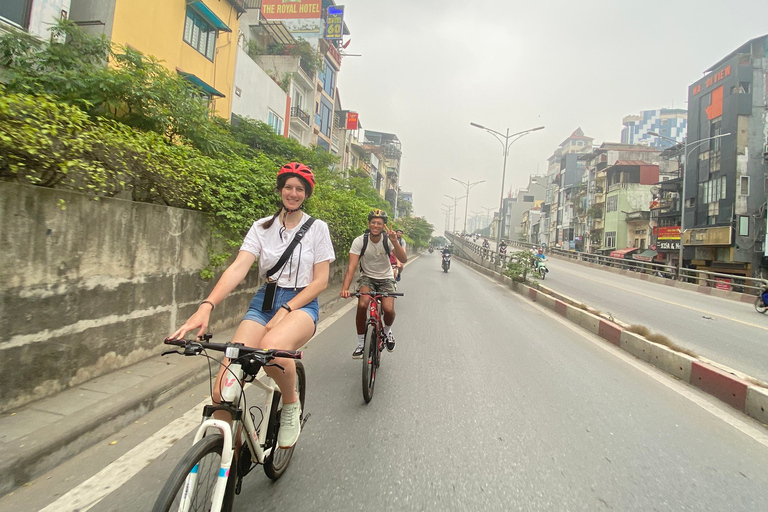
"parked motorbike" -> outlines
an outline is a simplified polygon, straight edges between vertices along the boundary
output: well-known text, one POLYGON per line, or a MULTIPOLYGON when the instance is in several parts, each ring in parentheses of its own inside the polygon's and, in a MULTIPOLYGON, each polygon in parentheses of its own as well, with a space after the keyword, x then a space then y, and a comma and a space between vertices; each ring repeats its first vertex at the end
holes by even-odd
POLYGON ((760 314, 765 314, 768 309, 768 285, 764 285, 764 286, 760 294, 755 301, 754 306, 757 312, 762 313, 760 314))
POLYGON ((442 255, 442 268, 445 274, 446 273, 447 273, 450 266, 451 259, 451 255, 448 253, 442 255))

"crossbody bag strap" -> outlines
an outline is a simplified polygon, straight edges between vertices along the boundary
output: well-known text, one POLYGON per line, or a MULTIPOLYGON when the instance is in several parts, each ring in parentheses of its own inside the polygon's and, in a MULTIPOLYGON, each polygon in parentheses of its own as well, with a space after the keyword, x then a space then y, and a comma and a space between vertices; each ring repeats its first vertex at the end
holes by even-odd
POLYGON ((315 218, 309 217, 301 227, 278 261, 266 274, 267 280, 283 266, 290 257, 297 244, 299 243, 315 220, 315 218))

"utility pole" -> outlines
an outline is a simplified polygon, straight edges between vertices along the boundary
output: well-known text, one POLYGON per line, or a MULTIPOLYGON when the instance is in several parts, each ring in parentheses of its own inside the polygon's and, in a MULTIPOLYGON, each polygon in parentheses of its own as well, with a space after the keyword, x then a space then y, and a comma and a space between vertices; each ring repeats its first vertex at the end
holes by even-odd
POLYGON ((454 201, 453 210, 454 208, 454 220, 452 233, 453 231, 455 234, 456 228, 456 207, 458 200, 462 199, 466 196, 464 196, 459 197, 446 195, 444 196, 454 201))
POLYGON ((445 207, 442 211, 446 214, 445 226, 445 230, 446 232, 450 232, 450 218, 453 207, 452 205, 448 205, 444 203, 440 204, 445 207))
POLYGON ((457 179, 452 177, 451 179, 459 183, 465 187, 466 191, 465 211, 464 220, 463 234, 466 234, 466 227, 468 207, 468 202, 469 192, 473 186, 486 182, 483 180, 471 183, 469 181, 463 182, 457 179))

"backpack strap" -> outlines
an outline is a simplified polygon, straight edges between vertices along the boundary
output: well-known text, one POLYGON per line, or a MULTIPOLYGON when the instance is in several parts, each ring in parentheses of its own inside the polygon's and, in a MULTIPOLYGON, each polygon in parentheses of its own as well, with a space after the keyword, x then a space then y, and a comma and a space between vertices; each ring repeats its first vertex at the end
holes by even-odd
MULTIPOLYGON (((359 257, 359 263, 360 271, 362 274, 362 259, 367 247, 368 243, 369 234, 369 230, 366 230, 363 235, 363 243, 359 257)), ((383 245, 385 250, 388 257, 388 259, 391 254, 391 250, 388 241, 388 237, 386 233, 382 233, 383 237, 383 245)))
POLYGON ((293 239, 276 264, 271 269, 267 271, 266 276, 267 280, 285 264, 290 257, 297 244, 298 244, 316 219, 312 217, 309 217, 295 235, 293 239))

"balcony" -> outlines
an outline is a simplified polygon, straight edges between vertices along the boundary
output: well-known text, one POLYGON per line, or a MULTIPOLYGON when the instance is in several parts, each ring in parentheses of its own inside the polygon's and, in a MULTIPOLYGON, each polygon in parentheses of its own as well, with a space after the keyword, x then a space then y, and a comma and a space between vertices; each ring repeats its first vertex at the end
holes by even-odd
POLYGON ((309 114, 298 107, 291 107, 290 114, 292 118, 296 118, 303 122, 307 127, 310 127, 310 119, 309 114))
POLYGON ((396 159, 400 160, 402 152, 399 145, 393 144, 385 144, 383 147, 384 156, 388 158, 396 159))

